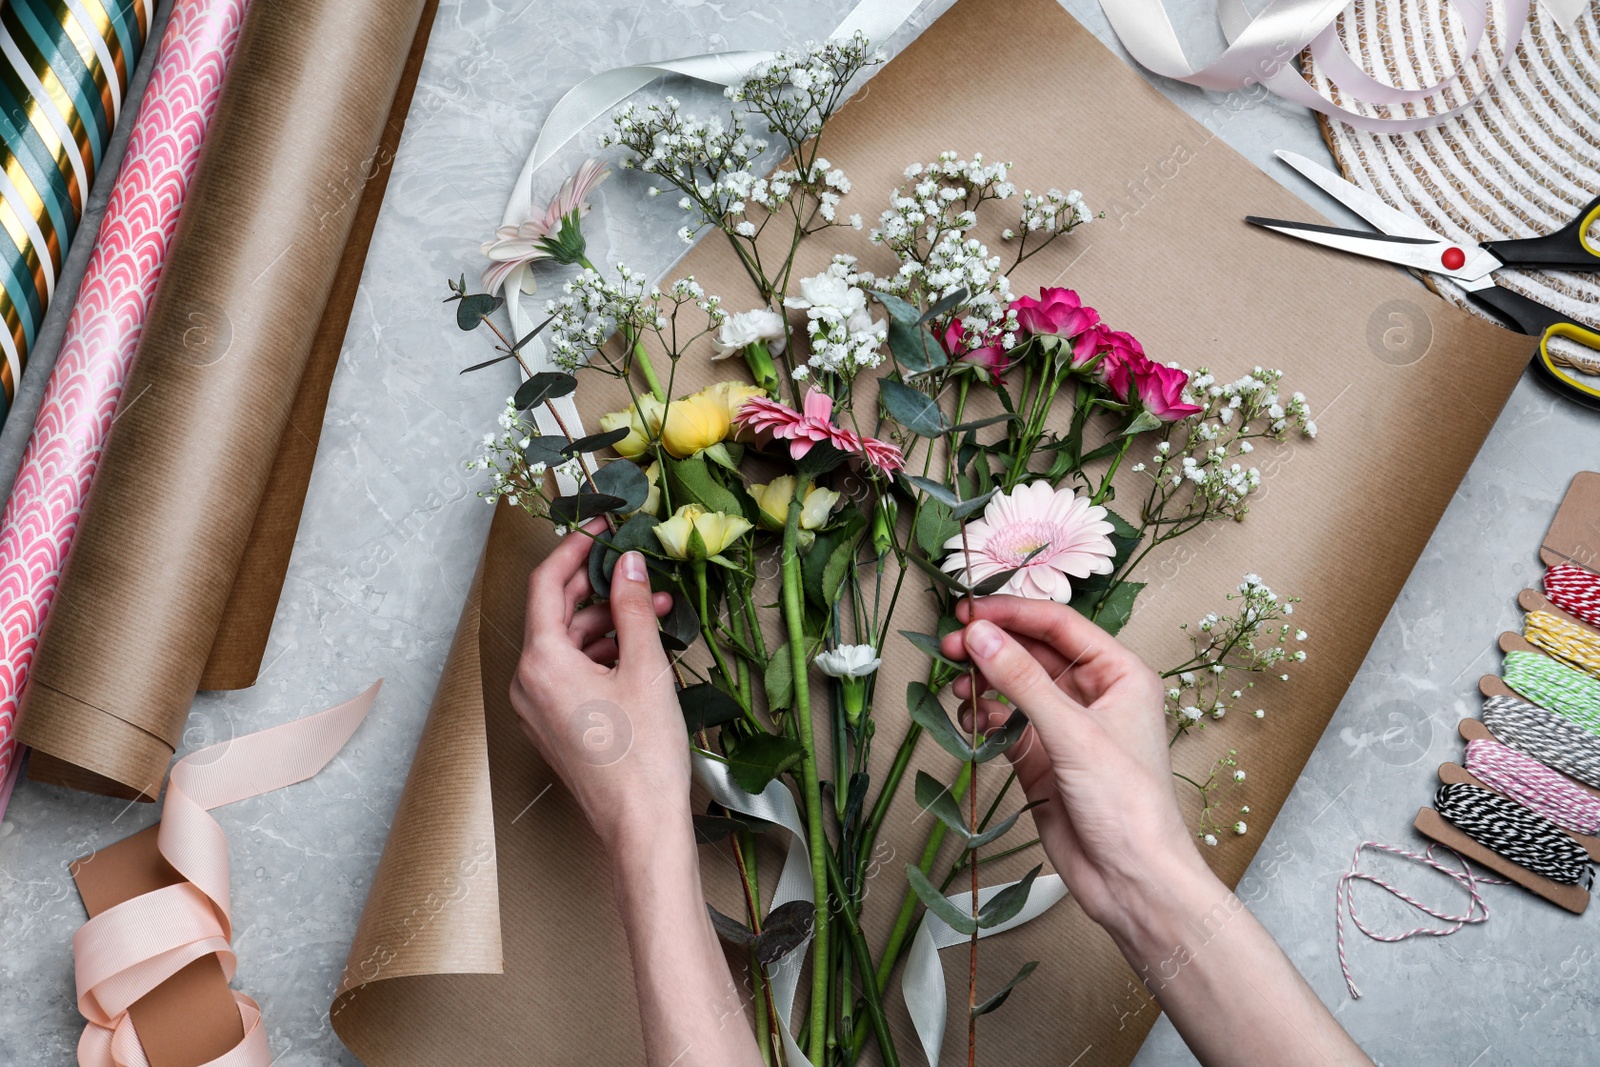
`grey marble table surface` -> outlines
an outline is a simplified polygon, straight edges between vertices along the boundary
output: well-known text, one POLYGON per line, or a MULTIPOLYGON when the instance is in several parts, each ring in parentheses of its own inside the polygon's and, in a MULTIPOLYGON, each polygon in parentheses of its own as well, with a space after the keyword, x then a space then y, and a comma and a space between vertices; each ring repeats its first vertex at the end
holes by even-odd
MULTIPOLYGON (((746 0, 589 0, 444 0, 356 302, 288 578, 259 683, 252 689, 197 698, 183 742, 186 750, 287 720, 351 696, 379 675, 388 679, 377 711, 342 755, 311 782, 219 811, 231 845, 240 986, 263 1002, 275 1067, 356 1063, 330 1029, 326 1014, 488 526, 489 512, 463 469, 508 391, 454 371, 482 356, 481 339, 456 333, 438 304, 445 278, 479 269, 478 243, 491 232, 544 114, 570 84, 604 67, 718 49, 780 46, 826 36, 850 3, 840 0, 778 6, 746 0)), ((1600 420, 1524 378, 1460 488, 1239 890, 1345 1025, 1375 1058, 1390 1064, 1592 1063, 1600 1020, 1594 913, 1577 919, 1513 888, 1488 889, 1492 920, 1451 937, 1380 946, 1354 935, 1350 952, 1364 999, 1347 997, 1335 954, 1332 893, 1358 841, 1373 839, 1417 847, 1409 819, 1432 793, 1435 765, 1460 753, 1454 723, 1475 711, 1474 679, 1494 666, 1493 636, 1518 624, 1514 595, 1538 577, 1534 549, 1571 475, 1600 458, 1600 420)), ((0 1064, 72 1064, 79 1030, 69 945, 84 916, 64 864, 153 822, 156 810, 23 782, 0 826, 0 1064)), ((1231 100, 1158 79, 1160 89, 1249 159, 1330 213, 1329 201, 1270 160, 1275 147, 1324 152, 1308 113, 1272 100, 1231 100)), ((598 260, 619 258, 659 275, 681 254, 672 208, 619 179, 601 190, 591 238, 598 260)), ((113 175, 106 166, 0 447, 0 492, 13 476, 113 175)), ((1194 1062, 1164 1019, 1139 1054, 1140 1067, 1194 1062)), ((1390 866, 1401 883, 1439 902, 1461 903, 1434 875, 1390 866)), ((1121 53, 1095 0, 1065 0, 1069 10, 1121 53)), ((1417 923, 1371 895, 1364 914, 1392 930, 1417 923)), ((1183 32, 1205 42, 1207 4, 1180 3, 1183 32)), ((950 3, 934 0, 888 46, 896 52, 950 3)), ((707 91, 673 86, 686 100, 711 99, 707 91)))

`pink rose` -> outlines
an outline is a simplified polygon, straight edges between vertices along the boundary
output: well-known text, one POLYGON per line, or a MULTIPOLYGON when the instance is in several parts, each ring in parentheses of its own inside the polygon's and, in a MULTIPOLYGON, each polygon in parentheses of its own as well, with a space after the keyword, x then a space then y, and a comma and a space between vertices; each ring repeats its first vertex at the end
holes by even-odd
POLYGON ((1184 401, 1183 394, 1189 383, 1189 375, 1182 369, 1167 367, 1146 358, 1132 368, 1132 378, 1139 402, 1145 410, 1164 422, 1175 422, 1197 414, 1203 410, 1200 406, 1184 401))
POLYGON ((972 349, 966 347, 963 338, 966 328, 961 320, 953 319, 944 333, 942 343, 950 357, 981 365, 996 375, 1003 373, 1010 365, 1009 355, 997 344, 991 344, 972 349))
POLYGON ((1020 331, 1027 334, 1056 336, 1067 340, 1079 336, 1099 322, 1099 317, 1095 309, 1083 306, 1076 291, 1060 287, 1040 288, 1039 299, 1025 296, 1014 299, 1009 308, 1015 312, 1020 331))
POLYGON ((1126 401, 1132 379, 1126 365, 1145 360, 1144 351, 1139 341, 1127 332, 1112 330, 1103 323, 1097 323, 1080 335, 1075 343, 1072 360, 1075 369, 1090 367, 1098 378, 1106 384, 1120 400, 1126 401))

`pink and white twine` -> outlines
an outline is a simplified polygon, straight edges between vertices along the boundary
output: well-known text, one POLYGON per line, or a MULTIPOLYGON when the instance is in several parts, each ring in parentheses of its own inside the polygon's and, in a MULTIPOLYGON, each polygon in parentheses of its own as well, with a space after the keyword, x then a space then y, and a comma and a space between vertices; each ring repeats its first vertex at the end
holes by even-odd
POLYGON ((19 763, 13 728, 20 698, 102 448, 108 434, 217 100, 249 0, 177 0, 161 43, 156 67, 145 91, 62 344, 0 524, 0 816, 8 800, 19 763))
POLYGON ((1584 835, 1593 835, 1600 830, 1600 798, 1538 761, 1495 740, 1480 737, 1467 744, 1466 769, 1488 786, 1516 800, 1565 829, 1584 835))

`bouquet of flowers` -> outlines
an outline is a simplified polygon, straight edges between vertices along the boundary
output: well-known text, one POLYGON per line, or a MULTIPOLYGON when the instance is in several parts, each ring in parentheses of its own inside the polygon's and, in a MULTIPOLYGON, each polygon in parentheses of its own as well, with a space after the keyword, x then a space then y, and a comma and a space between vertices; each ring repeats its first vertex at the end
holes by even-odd
MULTIPOLYGON (((1012 290, 1029 261, 1094 218, 1078 192, 1019 190, 1006 163, 948 153, 910 166, 870 232, 873 262, 836 254, 821 273, 796 278, 797 251, 839 227, 863 228, 861 216, 841 210, 852 183, 821 154, 827 126, 853 77, 881 59, 860 36, 782 54, 730 91, 726 116, 693 118, 673 100, 616 111, 605 139, 658 193, 679 197, 686 243, 709 229, 728 241, 752 284, 734 312, 689 276, 659 289, 623 265, 604 272, 588 261, 582 228, 589 192, 609 171, 592 160, 569 179, 544 212, 486 242, 485 293, 451 283, 460 327, 489 326, 501 340, 494 360, 522 359, 538 335, 556 369, 530 367, 475 466, 493 479, 488 493, 566 528, 606 515, 590 556, 591 585, 603 597, 620 553, 642 551, 658 588, 675 594, 661 638, 676 653, 686 725, 696 749, 751 794, 791 782, 805 824, 815 901, 762 915, 752 823, 724 810, 706 817, 706 839, 730 850, 746 881, 746 915, 714 917, 723 936, 748 947, 764 1056, 784 1062, 784 1026, 766 992, 769 967, 809 942, 810 996, 798 1046, 814 1064, 851 1063, 874 1038, 886 1063, 898 1063, 881 992, 925 907, 972 941, 971 1030, 1033 966, 980 999, 976 966, 978 934, 1018 914, 1041 867, 978 905, 980 863, 1038 847, 1016 842, 1022 812, 997 816, 1014 776, 980 812, 977 777, 1027 726, 1021 711, 989 736, 959 730, 942 703, 945 688, 968 667, 939 654, 959 600, 1001 593, 1067 603, 1115 634, 1139 605, 1141 565, 1158 548, 1218 520, 1243 520, 1262 477, 1249 456, 1256 444, 1316 433, 1305 397, 1282 392, 1279 372, 1257 366, 1232 380, 1158 361, 1066 287, 1012 290), (910 801, 935 817, 920 862, 909 864, 888 943, 874 953, 860 933, 869 863, 890 807, 910 801), (505 286, 538 262, 576 269, 528 337, 509 338, 493 322, 505 286), (626 382, 631 404, 599 419, 599 433, 574 434, 553 404, 592 373, 626 382), (876 687, 885 643, 897 632, 927 659, 925 675, 901 694, 876 687), (729 378, 684 396, 674 386, 682 360, 723 360, 729 378), (896 629, 896 609, 906 593, 930 597, 939 621, 931 633, 896 629), (908 798, 902 782, 924 734, 952 757, 948 776, 917 772, 908 798), (868 764, 880 727, 897 731, 887 772, 874 782, 868 764), (787 161, 761 178, 751 167, 775 137, 787 161), (944 896, 961 874, 974 890, 966 912, 944 896), (952 833, 961 845, 955 863, 936 873, 940 845, 952 833)), ((1225 610, 1188 624, 1193 656, 1166 672, 1174 743, 1240 704, 1259 676, 1285 679, 1306 635, 1290 623, 1295 603, 1248 574, 1225 610)), ((1230 748, 1205 780, 1182 776, 1203 798, 1197 834, 1208 846, 1248 826, 1223 815, 1219 792, 1245 779, 1230 748)))

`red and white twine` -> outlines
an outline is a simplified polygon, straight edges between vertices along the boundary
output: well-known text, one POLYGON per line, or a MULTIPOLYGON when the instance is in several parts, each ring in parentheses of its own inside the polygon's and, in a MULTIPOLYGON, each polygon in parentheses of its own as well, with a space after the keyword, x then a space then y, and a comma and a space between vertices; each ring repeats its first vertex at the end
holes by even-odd
POLYGON ((1359 999, 1361 994, 1353 979, 1347 958, 1343 916, 1347 910, 1352 922, 1360 932, 1372 940, 1393 943, 1419 936, 1449 936, 1467 925, 1485 922, 1490 912, 1477 887, 1487 884, 1511 884, 1506 880, 1474 873, 1465 859, 1448 849, 1462 863, 1459 871, 1433 858, 1434 844, 1422 854, 1378 842, 1366 841, 1357 846, 1350 869, 1341 877, 1335 889, 1337 949, 1341 970, 1351 997, 1359 999), (1470 899, 1465 914, 1453 915, 1431 908, 1381 877, 1360 869, 1361 854, 1365 849, 1374 849, 1420 863, 1449 877, 1465 889, 1470 899), (1366 926, 1356 913, 1352 882, 1360 880, 1373 884, 1415 909, 1448 925, 1444 928, 1421 926, 1396 934, 1379 933, 1366 926))
POLYGON ((1593 626, 1600 627, 1600 575, 1574 564, 1562 563, 1549 568, 1544 577, 1543 586, 1546 597, 1559 608, 1593 626))

